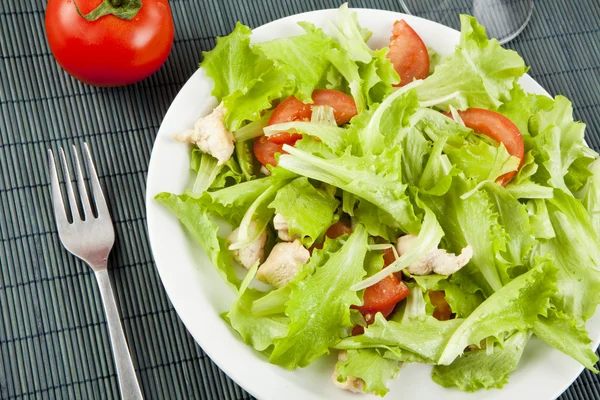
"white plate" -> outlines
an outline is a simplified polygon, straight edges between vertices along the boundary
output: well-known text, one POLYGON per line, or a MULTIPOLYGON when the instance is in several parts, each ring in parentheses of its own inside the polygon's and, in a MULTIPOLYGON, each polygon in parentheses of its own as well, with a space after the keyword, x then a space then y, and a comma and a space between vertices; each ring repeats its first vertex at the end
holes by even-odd
MULTIPOLYGON (((290 371, 268 363, 265 357, 244 344, 239 337, 220 317, 220 313, 227 311, 234 298, 234 294, 218 275, 201 249, 186 233, 175 217, 152 198, 160 192, 184 193, 189 181, 189 147, 172 139, 172 134, 189 129, 199 117, 208 114, 216 105, 216 100, 211 97, 212 82, 199 68, 182 88, 169 109, 160 128, 151 156, 147 184, 146 201, 149 235, 154 258, 166 291, 178 314, 194 338, 217 365, 247 391, 261 399, 303 400, 310 398, 343 399, 356 399, 360 397, 336 388, 331 381, 334 360, 325 356, 307 368, 290 371)), ((408 393, 418 393, 418 398, 425 399, 443 398, 448 399, 554 399, 568 387, 583 369, 574 360, 534 338, 528 345, 518 368, 509 378, 509 383, 501 390, 479 391, 472 395, 455 389, 444 389, 430 379, 430 367, 418 364, 405 366, 396 381, 392 382, 388 398, 397 398, 408 393)), ((358 19, 361 25, 374 31, 369 43, 372 48, 387 47, 393 21, 405 18, 428 45, 442 55, 451 54, 459 40, 459 32, 439 24, 417 17, 381 10, 358 9, 358 19)), ((335 19, 336 10, 323 10, 292 16, 269 23, 254 30, 252 41, 258 42, 303 33, 295 22, 308 21, 319 27, 326 27, 326 21, 335 19)), ((527 92, 543 94, 548 93, 528 75, 520 81, 527 92)), ((598 314, 587 324, 592 338, 600 338, 600 318, 598 314)))

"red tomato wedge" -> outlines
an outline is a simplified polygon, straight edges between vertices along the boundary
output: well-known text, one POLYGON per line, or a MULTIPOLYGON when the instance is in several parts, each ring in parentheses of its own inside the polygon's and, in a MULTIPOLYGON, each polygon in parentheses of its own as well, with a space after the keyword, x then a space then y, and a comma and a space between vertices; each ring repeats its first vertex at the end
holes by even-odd
POLYGON ((332 107, 335 119, 338 125, 342 125, 349 122, 351 118, 358 114, 355 102, 352 97, 351 97, 346 94, 336 90, 324 89, 315 89, 312 94, 313 106, 319 106, 326 105, 332 107))
MULTIPOLYGON (((310 106, 300 101, 294 96, 290 96, 280 103, 273 112, 269 120, 268 125, 272 125, 282 123, 294 121, 306 121, 310 120, 312 111, 310 106)), ((281 144, 286 144, 293 145, 296 141, 301 139, 302 135, 296 133, 292 134, 285 132, 280 132, 269 137, 268 140, 274 143, 281 144)))
POLYGON ((355 308, 359 310, 363 315, 386 311, 391 308, 392 310, 397 303, 407 297, 409 293, 409 290, 405 283, 397 279, 397 277, 393 274, 391 274, 374 285, 367 288, 364 293, 363 298, 363 305, 355 308))
MULTIPOLYGON (((352 229, 342 222, 336 222, 327 229, 325 236, 329 238, 334 239, 345 234, 352 234, 352 229)), ((315 243, 309 250, 311 254, 314 249, 322 249, 324 243, 322 242, 320 243, 315 243)))
POLYGON ((393 26, 392 35, 390 39, 390 50, 387 56, 390 60, 401 80, 399 86, 403 86, 411 82, 415 79, 426 79, 429 73, 430 65, 429 55, 426 47, 420 36, 403 20, 395 22, 393 26))
MULTIPOLYGON (((386 317, 392 312, 396 304, 408 296, 409 290, 405 283, 394 274, 391 274, 374 285, 366 288, 363 297, 363 305, 359 307, 352 307, 359 310, 363 315, 368 316, 380 312, 386 317)), ((391 248, 384 250, 384 268, 395 261, 395 256, 391 248)), ((369 317, 366 322, 369 323, 369 317)))
POLYGON ((396 259, 395 255, 392 249, 393 248, 388 248, 384 250, 383 251, 384 266, 386 267, 393 263, 396 259))
POLYGON ((342 222, 337 222, 330 226, 326 232, 326 236, 329 238, 334 239, 341 236, 345 234, 350 234, 352 233, 352 229, 342 222))
POLYGON ((265 166, 269 165, 276 166, 275 154, 278 153, 284 154, 283 148, 283 144, 274 143, 268 140, 265 136, 261 136, 254 140, 253 150, 256 157, 261 164, 265 166))
POLYGON ((509 154, 520 159, 519 168, 515 171, 507 173, 497 178, 496 182, 504 187, 516 174, 522 165, 524 156, 524 143, 520 132, 516 125, 508 118, 496 112, 479 108, 470 108, 466 110, 458 112, 466 127, 473 129, 477 133, 485 135, 493 139, 499 143, 503 143, 509 154))

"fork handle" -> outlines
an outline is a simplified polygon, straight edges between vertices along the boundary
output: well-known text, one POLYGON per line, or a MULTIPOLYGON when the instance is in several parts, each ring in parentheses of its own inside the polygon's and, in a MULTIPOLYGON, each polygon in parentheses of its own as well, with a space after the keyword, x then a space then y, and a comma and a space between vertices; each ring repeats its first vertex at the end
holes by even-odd
POLYGON ((122 400, 142 400, 143 398, 136 376, 135 371, 121 323, 119 314, 107 269, 103 269, 95 272, 107 318, 111 344, 120 388, 121 396, 122 400))

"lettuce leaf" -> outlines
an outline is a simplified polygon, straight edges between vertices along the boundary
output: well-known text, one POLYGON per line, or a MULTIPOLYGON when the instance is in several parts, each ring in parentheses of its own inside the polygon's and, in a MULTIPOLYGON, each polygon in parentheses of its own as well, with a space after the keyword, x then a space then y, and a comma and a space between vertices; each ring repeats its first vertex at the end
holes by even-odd
POLYGON ((312 103, 312 93, 326 77, 327 72, 331 64, 327 57, 327 53, 337 45, 334 40, 310 23, 300 22, 299 25, 305 30, 306 34, 285 38, 281 38, 266 42, 258 43, 254 46, 268 59, 271 60, 292 84, 294 88, 294 94, 301 102, 312 103))
POLYGON ((357 21, 357 16, 355 12, 350 12, 347 3, 343 3, 338 9, 336 24, 329 23, 338 41, 350 60, 365 63, 370 62, 373 55, 373 50, 367 46, 366 41, 372 34, 369 30, 361 28, 357 21))
POLYGON ((410 124, 411 120, 410 117, 414 114, 419 105, 416 94, 412 89, 417 83, 413 83, 405 86, 397 90, 386 98, 382 103, 354 118, 351 125, 355 135, 356 140, 355 147, 361 150, 359 154, 365 155, 370 154, 380 154, 389 146, 393 146, 399 144, 406 129, 410 124))
POLYGON ((363 80, 359 73, 359 68, 356 62, 355 62, 349 58, 347 53, 338 49, 332 49, 327 55, 328 59, 336 69, 348 83, 349 88, 359 113, 366 109, 366 98, 363 89, 363 80))
POLYGON ((599 238, 600 236, 600 161, 596 160, 591 166, 590 169, 593 174, 585 189, 582 202, 587 211, 593 227, 599 238))
POLYGON ((356 350, 346 350, 344 359, 338 361, 335 368, 338 373, 337 380, 344 383, 350 377, 356 377, 362 379, 365 384, 363 389, 365 393, 373 393, 380 396, 384 396, 389 390, 387 383, 398 375, 400 368, 400 362, 394 359, 386 358, 376 349, 360 349, 356 350))
POLYGON ((363 334, 346 338, 335 345, 336 349, 390 349, 399 348, 401 352, 406 351, 421 357, 424 362, 437 363, 448 341, 459 326, 463 323, 463 319, 454 319, 446 321, 441 321, 429 316, 425 316, 418 318, 412 318, 407 321, 388 321, 378 312, 373 324, 366 328, 363 334))
MULTIPOLYGON (((489 197, 492 203, 492 208, 498 216, 498 221, 506 234, 504 243, 504 247, 500 249, 499 255, 509 267, 514 267, 526 264, 530 253, 536 243, 533 228, 530 223, 528 212, 526 206, 518 201, 511 193, 501 186, 490 182, 483 186, 489 197)), ((508 271, 501 271, 503 282, 506 283, 512 278, 508 275, 508 271)))
POLYGON ((298 236, 306 247, 310 247, 316 240, 320 238, 332 223, 335 211, 339 202, 335 198, 320 190, 316 189, 311 185, 306 177, 302 177, 294 180, 282 188, 278 191, 275 198, 269 207, 275 209, 278 214, 281 214, 288 224, 288 228, 290 236, 298 236))
POLYGON ((255 65, 259 65, 260 57, 250 46, 250 36, 252 32, 250 28, 238 22, 231 34, 225 37, 218 37, 216 45, 211 51, 203 52, 203 59, 200 65, 214 82, 214 87, 212 94, 219 102, 225 97, 239 91, 242 94, 246 94, 255 83, 258 77, 255 69, 255 65))
POLYGON ((460 286, 452 281, 452 277, 432 274, 423 276, 412 276, 418 286, 426 292, 433 290, 443 290, 445 293, 445 298, 449 305, 453 313, 455 313, 457 318, 467 318, 485 299, 482 294, 478 291, 474 293, 470 293, 462 290, 460 286))
POLYGON ((478 24, 475 18, 465 15, 461 15, 461 35, 460 42, 453 54, 442 59, 431 75, 416 89, 421 102, 428 101, 454 95, 454 97, 437 105, 443 108, 452 105, 458 109, 464 109, 468 107, 478 107, 495 110, 503 103, 510 100, 510 92, 514 84, 527 70, 523 60, 515 51, 503 49, 495 39, 490 40, 486 37, 484 28, 478 24))
POLYGON ((327 55, 329 60, 346 81, 357 106, 359 113, 375 103, 380 103, 393 90, 393 85, 399 83, 399 77, 390 61, 386 56, 388 52, 387 48, 372 50, 365 42, 371 36, 371 32, 361 27, 357 21, 356 13, 348 10, 347 4, 343 4, 338 10, 336 24, 331 23, 330 26, 340 45, 341 49, 333 49, 327 55))
POLYGON ((387 212, 367 201, 360 199, 358 202, 358 206, 353 210, 353 214, 362 225, 363 223, 370 236, 381 237, 389 241, 395 241, 400 235, 399 230, 389 225, 391 217, 387 212))
POLYGON ((472 190, 472 183, 459 176, 455 176, 452 180, 452 184, 447 193, 442 196, 423 195, 419 196, 431 209, 435 214, 445 234, 442 243, 442 247, 458 255, 465 246, 471 245, 473 249, 473 256, 470 263, 453 275, 453 281, 469 292, 475 291, 466 289, 465 285, 472 287, 487 296, 501 288, 503 284, 500 271, 506 269, 501 260, 495 256, 501 249, 505 248, 506 236, 503 228, 498 221, 498 215, 494 212, 492 203, 486 192, 480 189, 472 190), (463 199, 462 194, 472 191, 471 195, 463 199))
POLYGON ((238 130, 244 121, 256 121, 260 120, 262 111, 267 110, 272 107, 273 101, 279 98, 286 97, 291 94, 292 85, 285 75, 276 67, 271 65, 263 72, 258 77, 250 89, 245 93, 238 91, 232 93, 224 98, 223 103, 227 111, 225 118, 225 124, 229 130, 234 131, 238 130))
POLYGON ((360 290, 371 286, 383 279, 391 273, 400 271, 419 260, 425 253, 434 248, 438 247, 440 241, 444 234, 438 222, 434 213, 422 203, 417 198, 417 202, 421 208, 425 209, 425 214, 422 226, 418 234, 416 239, 409 249, 391 264, 382 270, 369 277, 352 288, 354 290, 360 290))
POLYGON ((439 359, 439 364, 450 365, 457 357, 461 356, 468 345, 474 344, 478 345, 485 338, 498 338, 501 334, 515 330, 525 331, 531 328, 538 319, 538 315, 546 315, 550 303, 549 299, 556 289, 556 269, 552 263, 546 260, 540 260, 536 266, 526 273, 516 278, 486 299, 478 308, 473 311, 456 330, 446 345, 439 359))
POLYGON ((198 200, 185 195, 180 196, 165 192, 157 194, 155 199, 172 211, 203 249, 224 280, 236 288, 240 286, 241 281, 237 276, 235 271, 232 257, 227 248, 227 241, 217 235, 219 227, 210 217, 209 213, 201 204, 198 200))
POLYGON ((374 51, 374 56, 368 64, 359 64, 359 73, 363 81, 363 91, 365 95, 367 103, 370 106, 377 103, 381 103, 393 90, 394 86, 400 82, 399 76, 395 70, 393 65, 387 55, 390 49, 386 47, 374 51))
POLYGON ((284 185, 288 181, 279 181, 272 177, 267 177, 245 182, 218 190, 205 192, 198 198, 198 202, 207 210, 212 214, 223 218, 235 226, 239 225, 243 217, 248 209, 260 195, 273 186, 277 188, 284 185))
POLYGON ((395 148, 387 150, 379 156, 368 155, 363 157, 351 156, 348 152, 338 159, 323 159, 290 146, 284 144, 284 149, 288 154, 281 155, 278 160, 279 166, 295 173, 330 184, 368 201, 390 214, 392 218, 390 225, 406 232, 415 233, 419 232, 420 222, 405 191, 407 186, 399 183, 401 181, 399 168, 401 152, 395 148))
POLYGON ((583 141, 585 124, 573 120, 573 112, 571 102, 562 96, 557 96, 551 107, 539 111, 532 116, 529 125, 534 144, 534 154, 539 168, 534 177, 538 182, 546 184, 552 187, 561 189, 568 193, 573 193, 582 188, 592 173, 586 168, 594 160, 583 151, 586 147, 583 141))
POLYGON ((557 310, 550 310, 548 317, 542 317, 533 325, 533 331, 536 336, 552 346, 573 358, 595 373, 599 372, 593 365, 598 361, 598 357, 592 348, 592 340, 589 338, 584 326, 578 326, 574 319, 557 310))
POLYGON ((362 304, 358 293, 348 290, 366 274, 363 264, 367 249, 367 231, 359 224, 343 246, 336 252, 331 254, 325 263, 316 267, 314 273, 302 280, 289 282, 292 287, 289 300, 286 304, 286 314, 290 319, 286 336, 275 339, 273 351, 269 361, 289 369, 306 366, 324 354, 329 353, 329 348, 340 340, 345 328, 352 326, 350 318, 350 306, 362 304))
POLYGON ((487 180, 493 181, 500 176, 504 174, 518 169, 520 163, 519 159, 510 155, 503 144, 490 144, 483 140, 479 140, 474 143, 464 142, 459 146, 445 146, 444 150, 453 165, 464 173, 467 178, 472 178, 479 182, 487 180))
POLYGON ((535 250, 535 254, 541 256, 550 255, 558 269, 558 289, 553 298, 553 302, 560 311, 575 319, 577 324, 581 324, 589 319, 593 315, 600 300, 600 240, 582 203, 578 200, 556 188, 553 199, 546 200, 548 214, 555 236, 546 240, 541 239, 535 250))
POLYGON ((266 293, 253 289, 247 288, 249 282, 253 279, 258 268, 257 263, 248 273, 242 284, 237 298, 232 305, 229 311, 222 316, 230 324, 232 328, 238 332, 246 344, 251 346, 258 351, 265 351, 273 344, 273 340, 286 334, 288 319, 285 315, 263 316, 259 317, 252 314, 251 309, 253 302, 264 297, 266 293))
POLYGON ((501 388, 508 380, 508 376, 517 366, 521 358, 524 349, 531 335, 529 331, 521 332, 517 331, 504 341, 503 347, 495 346, 492 355, 485 350, 475 350, 467 352, 449 365, 435 365, 432 371, 432 379, 443 387, 457 387, 464 391, 472 392, 480 389, 501 388))

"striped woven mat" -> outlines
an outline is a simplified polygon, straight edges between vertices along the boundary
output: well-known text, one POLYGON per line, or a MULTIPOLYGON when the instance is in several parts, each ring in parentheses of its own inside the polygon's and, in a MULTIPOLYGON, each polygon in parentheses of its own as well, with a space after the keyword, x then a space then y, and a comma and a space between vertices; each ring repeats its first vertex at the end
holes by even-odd
MULTIPOLYGON (((213 48, 216 36, 229 34, 238 19, 252 28, 294 13, 340 6, 340 1, 258 0, 171 0, 176 32, 174 47, 168 61, 158 73, 140 83, 121 88, 104 89, 87 86, 66 75, 54 61, 45 39, 44 14, 47 0, 0 0, 0 398, 117 399, 119 394, 103 309, 91 270, 64 251, 59 242, 50 207, 50 194, 46 171, 46 149, 87 141, 94 150, 98 171, 112 211, 117 238, 110 262, 118 304, 142 388, 147 399, 241 399, 250 397, 214 365, 186 331, 165 294, 153 262, 146 234, 144 199, 146 173, 152 145, 163 116, 178 91, 195 70, 202 51, 213 48)), ((507 46, 518 51, 531 67, 530 74, 553 95, 562 94, 573 100, 576 117, 588 124, 587 138, 591 146, 600 151, 600 8, 598 0, 536 0, 533 18, 522 34, 507 46)), ((414 0, 405 2, 413 13, 457 28, 459 12, 469 12, 472 0, 414 0)), ((600 399, 600 380, 586 370, 563 395, 564 399, 600 399)), ((402 11, 399 1, 382 0, 378 1, 350 1, 350 6, 402 11)))

